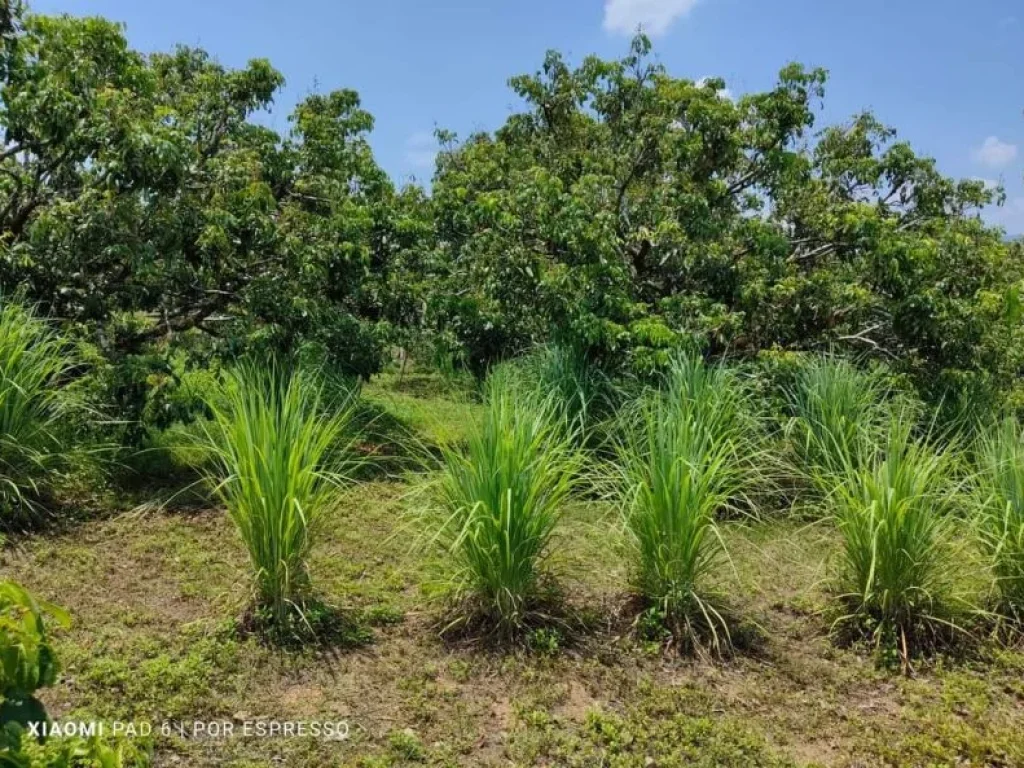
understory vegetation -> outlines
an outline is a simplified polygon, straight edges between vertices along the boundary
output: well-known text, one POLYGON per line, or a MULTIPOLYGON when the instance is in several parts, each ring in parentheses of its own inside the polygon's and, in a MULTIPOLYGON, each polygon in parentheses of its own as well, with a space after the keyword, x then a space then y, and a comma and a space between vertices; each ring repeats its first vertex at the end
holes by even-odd
POLYGON ((6 299, 0 306, 0 525, 0 531, 28 523, 43 510, 40 504, 59 472, 67 469, 69 455, 75 450, 69 439, 75 434, 69 427, 75 397, 64 388, 75 366, 75 360, 66 341, 30 310, 15 302, 6 299))
MULTIPOLYGON (((177 462, 199 468, 207 483, 176 489, 161 508, 145 504, 65 532, 35 532, 6 553, 7 573, 47 596, 69 602, 75 622, 57 630, 51 658, 71 666, 72 687, 49 671, 41 700, 62 716, 154 720, 258 713, 301 718, 319 712, 354 718, 366 731, 344 746, 314 739, 270 744, 231 739, 216 744, 165 734, 139 739, 12 741, 5 747, 35 764, 60 765, 58 751, 108 756, 113 765, 144 765, 147 753, 196 761, 278 759, 286 764, 557 763, 586 765, 611 758, 629 765, 654 753, 666 765, 848 765, 858 761, 952 764, 963 758, 1010 765, 1024 754, 1016 737, 1022 652, 1013 589, 1012 513, 993 475, 1019 440, 1019 428, 1000 423, 968 447, 939 441, 916 409, 892 409, 865 464, 849 467, 827 494, 807 467, 797 480, 784 458, 799 461, 792 412, 771 411, 753 372, 689 355, 677 358, 657 386, 618 394, 619 412, 597 432, 611 442, 588 445, 557 403, 558 390, 531 385, 535 360, 497 370, 478 394, 423 371, 391 372, 339 405, 330 401, 319 368, 238 366, 208 398, 210 415, 192 427, 177 462), (836 703, 839 713, 755 707, 729 688, 791 698, 787 685, 836 703), (325 647, 345 668, 351 642, 368 643, 380 660, 361 664, 340 683, 301 647, 325 647), (400 475, 362 473, 387 446, 409 456, 400 475), (860 708, 861 697, 904 707, 901 720, 860 708), (802 494, 790 498, 794 481, 813 492, 822 511, 809 523, 802 494), (832 747, 821 741, 836 715, 851 725, 832 747), (782 679, 764 674, 766 660, 786 671, 782 679)), ((15 608, 12 623, 46 632, 39 609, 15 608)), ((6 634, 7 653, 24 661, 29 645, 6 634)), ((9 722, 40 716, 19 706, 9 722)))
POLYGON ((951 180, 869 113, 816 129, 827 73, 790 64, 768 91, 726 98, 724 80, 675 78, 658 64, 643 34, 617 62, 590 57, 574 68, 552 51, 535 74, 511 78, 519 104, 501 128, 460 138, 444 130, 431 186, 395 188, 370 151, 373 119, 352 90, 310 94, 294 107, 286 135, 258 121, 284 82, 266 60, 232 70, 195 47, 148 55, 130 49, 122 27, 105 19, 36 15, 14 0, 0 0, 0 766, 13 768, 172 765, 764 765, 1024 765, 1024 696, 1024 248, 979 216, 1001 193, 976 180, 951 180), (328 720, 351 723, 348 739, 256 740, 185 733, 183 723, 328 720), (63 722, 175 724, 147 732, 35 737, 40 724, 63 722))
POLYGON ((880 376, 860 369, 845 360, 819 357, 811 359, 796 372, 795 383, 786 390, 786 397, 794 418, 787 424, 797 457, 797 469, 819 492, 819 497, 826 496, 846 478, 872 462, 883 441, 890 397, 880 376))
POLYGON ((439 540, 453 567, 449 576, 452 595, 466 615, 458 623, 483 621, 507 638, 539 620, 543 623, 545 607, 550 608, 556 588, 547 569, 552 547, 552 538, 574 486, 579 463, 574 445, 576 425, 568 420, 556 396, 518 386, 509 375, 498 373, 487 382, 480 425, 470 428, 465 449, 448 449, 438 493, 443 519, 437 524, 439 540))
POLYGON ((995 577, 995 585, 1003 612, 1019 619, 1024 611, 1024 435, 1019 424, 1013 419, 1006 419, 991 427, 979 440, 978 455, 977 496, 978 510, 977 522, 981 546, 995 577))
POLYGON ((949 455, 912 434, 913 424, 903 412, 892 413, 879 454, 867 464, 850 472, 836 489, 837 524, 844 544, 838 586, 851 612, 837 621, 858 624, 882 646, 898 647, 904 665, 909 663, 911 644, 931 644, 938 638, 960 629, 953 611, 953 593, 958 585, 957 571, 966 552, 954 549, 956 491, 951 481, 953 474, 949 455))

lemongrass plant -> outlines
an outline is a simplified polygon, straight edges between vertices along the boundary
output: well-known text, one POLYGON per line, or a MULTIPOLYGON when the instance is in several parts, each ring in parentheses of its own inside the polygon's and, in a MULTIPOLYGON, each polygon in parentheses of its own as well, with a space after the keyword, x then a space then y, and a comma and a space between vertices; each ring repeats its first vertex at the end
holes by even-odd
POLYGON ((950 485, 953 472, 951 455, 914 436, 912 419, 898 411, 890 415, 881 454, 849 473, 832 494, 842 543, 837 589, 843 610, 835 625, 853 634, 867 633, 885 653, 896 649, 905 667, 914 651, 930 647, 957 630, 957 615, 966 605, 957 595, 957 571, 960 558, 955 545, 955 519, 956 489, 950 485))
POLYGON ((551 395, 559 412, 557 417, 577 432, 580 437, 584 437, 607 402, 612 387, 608 377, 589 359, 581 348, 566 344, 553 344, 539 348, 524 360, 524 373, 529 385, 537 388, 542 395, 551 395))
POLYGON ((976 478, 977 503, 976 508, 976 524, 981 548, 990 565, 999 599, 999 608, 1006 615, 1018 621, 1024 620, 1024 433, 1016 419, 1008 418, 981 434, 976 445, 976 460, 978 467, 976 478))
POLYGON ((439 501, 444 514, 432 536, 445 553, 445 591, 455 607, 455 617, 446 629, 473 627, 506 640, 513 638, 534 623, 552 619, 553 584, 550 563, 552 538, 574 485, 579 463, 574 447, 575 429, 564 422, 564 413, 554 395, 542 396, 531 388, 519 386, 511 371, 499 369, 487 379, 482 420, 471 432, 464 448, 445 447, 445 464, 439 484, 439 501))
POLYGON ((336 501, 337 489, 348 481, 358 460, 354 422, 356 399, 353 393, 336 402, 325 402, 322 377, 301 369, 288 369, 271 362, 263 365, 250 362, 241 364, 227 373, 224 388, 207 399, 213 418, 202 427, 202 440, 208 459, 203 468, 215 495, 225 506, 248 553, 253 573, 255 604, 279 629, 291 626, 296 615, 301 617, 310 588, 307 566, 309 555, 323 524, 336 501))
POLYGON ((785 392, 793 416, 788 423, 786 431, 795 450, 800 472, 823 495, 827 495, 849 473, 867 465, 877 453, 884 434, 889 392, 878 376, 860 369, 846 360, 823 356, 809 359, 799 370, 795 384, 785 392))
POLYGON ((36 515, 38 496, 72 452, 62 435, 71 400, 60 384, 75 364, 75 359, 62 339, 30 309, 5 297, 0 300, 0 527, 28 521, 36 515))
POLYGON ((678 643, 699 651, 723 652, 731 645, 729 624, 713 586, 715 575, 728 558, 718 524, 719 515, 734 508, 758 475, 760 438, 756 422, 749 413, 747 396, 733 372, 722 366, 708 366, 697 356, 683 356, 671 366, 664 389, 643 398, 626 422, 618 448, 624 490, 624 524, 632 550, 635 589, 659 614, 678 643))

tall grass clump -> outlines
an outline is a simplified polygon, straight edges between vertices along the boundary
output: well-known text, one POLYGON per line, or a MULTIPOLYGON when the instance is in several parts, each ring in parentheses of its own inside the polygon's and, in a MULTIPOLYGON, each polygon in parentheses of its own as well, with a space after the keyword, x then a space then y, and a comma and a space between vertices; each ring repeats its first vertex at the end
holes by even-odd
POLYGON ((608 377, 599 366, 589 359, 584 349, 578 346, 563 344, 554 344, 542 347, 527 358, 526 373, 542 394, 552 396, 562 420, 578 430, 582 437, 598 416, 608 405, 611 383, 608 377))
POLYGON ((708 367, 698 356, 679 358, 670 369, 664 389, 642 399, 626 423, 618 451, 625 495, 624 522, 633 553, 635 589, 681 645, 700 651, 722 652, 731 645, 729 623, 720 608, 721 600, 713 588, 715 574, 728 558, 717 523, 720 513, 733 509, 758 474, 758 436, 756 422, 750 417, 746 395, 732 372, 722 366, 708 367))
POLYGON ((478 630, 503 640, 515 639, 525 629, 554 618, 553 585, 549 564, 552 537, 571 492, 579 463, 573 447, 575 431, 566 425, 556 397, 518 386, 508 369, 499 369, 487 380, 482 421, 472 429, 464 449, 445 448, 445 465, 438 489, 444 516, 434 536, 446 552, 446 592, 456 605, 456 617, 446 629, 478 630))
POLYGON ((948 640, 957 627, 957 614, 964 604, 955 598, 957 565, 961 554, 954 548, 954 509, 956 494, 949 481, 952 474, 951 456, 914 437, 912 420, 899 411, 889 417, 882 454, 850 473, 833 494, 842 546, 837 588, 843 610, 835 625, 849 636, 869 636, 883 653, 898 653, 906 668, 912 653, 934 647, 939 641, 948 640))
POLYGON ((38 502, 54 472, 66 464, 71 451, 66 439, 64 428, 71 402, 62 386, 63 381, 76 364, 75 358, 61 338, 30 309, 4 298, 0 302, 0 528, 33 521, 39 513, 38 502))
POLYGON ((1008 418, 980 435, 976 449, 978 502, 976 506, 976 523, 982 550, 991 566, 1002 612, 1018 621, 1024 620, 1024 433, 1016 419, 1008 418))
POLYGON ((316 373, 269 364, 244 363, 227 373, 224 388, 207 400, 213 418, 203 426, 201 439, 208 458, 204 470, 217 498, 223 503, 246 548, 253 571, 257 616, 269 620, 278 631, 297 626, 295 620, 305 621, 303 610, 310 591, 307 563, 310 551, 335 500, 337 488, 348 481, 351 469, 357 464, 353 423, 355 396, 336 402, 325 402, 323 378, 316 373))
POLYGON ((860 369, 843 359, 823 356, 809 359, 797 372, 796 381, 785 393, 793 416, 787 426, 787 433, 795 450, 800 472, 825 496, 849 473, 867 465, 875 455, 884 436, 889 392, 878 376, 860 369))

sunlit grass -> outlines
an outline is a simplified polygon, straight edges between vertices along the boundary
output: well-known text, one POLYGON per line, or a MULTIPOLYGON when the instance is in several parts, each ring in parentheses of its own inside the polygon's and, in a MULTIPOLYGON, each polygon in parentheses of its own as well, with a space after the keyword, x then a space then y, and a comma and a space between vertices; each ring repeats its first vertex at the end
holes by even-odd
POLYGON ((62 339, 42 320, 29 309, 4 298, 0 302, 0 527, 30 521, 38 514, 38 499, 72 451, 62 433, 70 410, 70 401, 62 387, 62 381, 75 365, 75 359, 62 339))
POLYGON ((1001 611, 1019 620, 1024 619, 1024 433, 1015 419, 1008 419, 982 433, 977 443, 976 460, 978 465, 977 480, 977 508, 976 521, 981 547, 992 569, 1001 611))
POLYGON ((913 422, 903 413, 894 413, 889 420, 881 455, 849 473, 833 494, 842 546, 837 586, 844 611, 836 625, 855 634, 868 634, 883 651, 897 650, 906 665, 912 652, 933 646, 955 629, 957 613, 963 606, 956 597, 958 554, 954 546, 954 506, 956 502, 952 456, 913 436, 913 422))
POLYGON ((339 402, 325 402, 322 378, 302 370, 289 370, 275 365, 246 363, 228 372, 224 389, 208 400, 213 419, 202 428, 203 441, 210 460, 205 470, 214 493, 225 506, 247 550, 253 571, 254 593, 258 609, 267 612, 277 627, 286 626, 296 615, 301 616, 310 591, 307 563, 310 551, 335 500, 337 487, 347 482, 356 460, 352 422, 356 399, 352 395, 339 402))
POLYGON ((715 589, 715 575, 728 559, 718 526, 718 515, 730 509, 745 493, 758 473, 759 435, 747 408, 747 397, 733 373, 726 368, 706 366, 699 357, 683 357, 672 366, 663 389, 644 398, 626 423, 618 452, 623 475, 624 522, 632 547, 636 590, 662 618, 680 645, 719 652, 731 645, 729 627, 715 589))
POLYGON ((876 454, 883 438, 889 392, 877 375, 862 370, 841 358, 816 357, 808 360, 799 371, 795 383, 785 392, 792 415, 787 425, 787 432, 796 454, 798 470, 822 495, 827 495, 847 474, 868 465, 876 454))
POLYGON ((455 617, 449 628, 477 625, 485 633, 493 633, 504 639, 513 638, 533 623, 551 619, 552 585, 549 563, 552 537, 573 487, 579 461, 573 448, 574 430, 564 423, 558 401, 553 396, 543 397, 533 391, 516 385, 509 373, 498 371, 487 381, 482 421, 471 429, 465 448, 447 447, 439 491, 443 518, 431 536, 444 550, 446 592, 455 605, 455 617))
POLYGON ((611 380, 595 363, 588 359, 584 350, 578 347, 564 344, 551 344, 538 349, 523 361, 523 372, 530 386, 536 387, 541 394, 552 398, 561 420, 575 430, 580 437, 585 437, 609 406, 612 389, 611 380))

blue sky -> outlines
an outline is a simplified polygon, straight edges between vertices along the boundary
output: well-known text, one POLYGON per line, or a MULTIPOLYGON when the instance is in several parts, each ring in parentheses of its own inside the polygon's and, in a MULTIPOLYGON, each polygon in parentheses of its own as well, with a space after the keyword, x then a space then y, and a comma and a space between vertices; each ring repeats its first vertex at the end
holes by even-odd
POLYGON ((100 15, 124 22, 132 44, 143 51, 166 50, 178 42, 203 47, 228 66, 237 66, 254 57, 267 57, 288 81, 268 121, 283 132, 291 106, 308 91, 355 87, 378 122, 371 140, 379 161, 398 182, 430 178, 434 148, 430 133, 437 125, 461 133, 498 127, 517 103, 505 84, 509 76, 538 69, 547 48, 558 48, 576 61, 589 52, 615 58, 625 53, 631 32, 640 23, 654 38, 656 55, 677 77, 721 76, 733 94, 768 88, 782 65, 793 60, 831 70, 821 124, 841 121, 859 110, 871 109, 920 152, 936 157, 946 174, 1004 182, 1008 199, 1004 207, 986 214, 1013 234, 1024 234, 1024 5, 1020 0, 859 0, 588 0, 291 0, 285 3, 260 0, 31 0, 33 11, 100 15))

